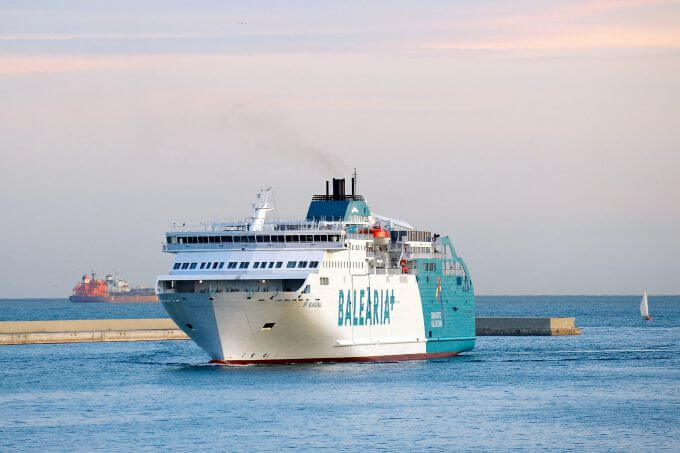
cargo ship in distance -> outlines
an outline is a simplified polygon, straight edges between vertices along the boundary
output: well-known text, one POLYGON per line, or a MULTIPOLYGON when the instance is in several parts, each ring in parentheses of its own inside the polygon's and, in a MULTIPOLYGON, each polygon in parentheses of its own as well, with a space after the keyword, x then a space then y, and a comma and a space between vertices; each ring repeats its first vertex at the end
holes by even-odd
POLYGON ((270 189, 260 190, 251 217, 242 221, 204 223, 197 227, 180 224, 166 233, 163 251, 174 255, 169 272, 158 277, 156 289, 165 309, 178 326, 218 364, 262 364, 322 362, 415 360, 451 357, 474 348, 475 342, 475 307, 473 285, 466 265, 448 237, 417 228, 406 222, 376 214, 356 191, 356 171, 350 194, 345 194, 345 179, 333 179, 332 195, 326 180, 326 195, 314 195, 303 220, 269 220, 266 215, 275 208, 270 201, 270 189))
POLYGON ((130 288, 128 281, 119 278, 114 274, 109 274, 102 280, 97 280, 94 272, 83 275, 80 283, 73 288, 73 294, 69 297, 70 302, 79 303, 96 302, 119 303, 158 302, 158 298, 155 292, 154 288, 146 288, 142 287, 130 288))

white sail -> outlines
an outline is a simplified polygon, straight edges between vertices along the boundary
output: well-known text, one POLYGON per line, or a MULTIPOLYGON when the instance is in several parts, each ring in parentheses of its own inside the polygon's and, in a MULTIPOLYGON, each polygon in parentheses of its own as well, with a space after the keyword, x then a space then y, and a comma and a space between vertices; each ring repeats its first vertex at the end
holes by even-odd
POLYGON ((642 318, 643 317, 649 317, 648 299, 646 289, 645 291, 640 305, 640 310, 642 318))

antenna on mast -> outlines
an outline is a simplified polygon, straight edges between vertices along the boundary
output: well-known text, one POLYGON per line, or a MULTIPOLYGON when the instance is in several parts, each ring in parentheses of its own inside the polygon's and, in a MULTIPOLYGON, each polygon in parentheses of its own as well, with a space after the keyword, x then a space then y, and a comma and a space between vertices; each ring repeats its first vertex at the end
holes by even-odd
POLYGON ((251 218, 251 222, 248 228, 249 231, 262 231, 263 229, 265 219, 267 212, 274 209, 272 203, 270 203, 269 198, 271 191, 271 187, 259 190, 256 196, 256 203, 253 204, 253 215, 251 218))

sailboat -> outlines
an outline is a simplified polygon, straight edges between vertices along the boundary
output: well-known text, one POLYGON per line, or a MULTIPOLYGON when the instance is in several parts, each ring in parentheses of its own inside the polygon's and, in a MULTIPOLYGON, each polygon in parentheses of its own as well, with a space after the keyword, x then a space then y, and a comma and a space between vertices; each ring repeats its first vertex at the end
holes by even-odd
POLYGON ((649 312, 647 292, 645 289, 640 306, 641 317, 642 316, 646 321, 652 320, 652 318, 649 313, 649 312))

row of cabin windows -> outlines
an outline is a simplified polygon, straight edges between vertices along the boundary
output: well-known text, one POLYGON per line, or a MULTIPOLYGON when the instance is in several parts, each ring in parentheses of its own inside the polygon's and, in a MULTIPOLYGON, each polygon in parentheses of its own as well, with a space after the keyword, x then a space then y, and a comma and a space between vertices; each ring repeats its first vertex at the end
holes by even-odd
MULTIPOLYGON (((225 262, 202 262, 199 269, 206 269, 204 270, 215 269, 221 269, 225 266, 225 262)), ((190 263, 186 262, 187 263, 176 263, 172 266, 174 270, 185 270, 190 269, 188 270, 196 269, 198 263, 194 262, 190 263)))
MULTIPOLYGON (((286 268, 290 269, 295 268, 318 268, 320 262, 316 261, 288 261, 286 268)), ((270 262, 262 261, 260 262, 254 262, 253 269, 273 269, 271 268, 279 269, 283 267, 283 262, 270 262)), ((226 262, 201 262, 199 269, 204 270, 210 270, 223 269, 226 262)), ((174 263, 173 270, 189 270, 196 269, 198 264, 197 262, 190 263, 186 262, 184 263, 174 263)), ((250 265, 250 262, 229 262, 227 265, 227 269, 248 269, 250 265)))
POLYGON ((340 235, 232 235, 222 236, 213 235, 209 236, 167 236, 168 244, 175 244, 222 243, 288 243, 311 242, 338 242, 340 239, 340 235))

